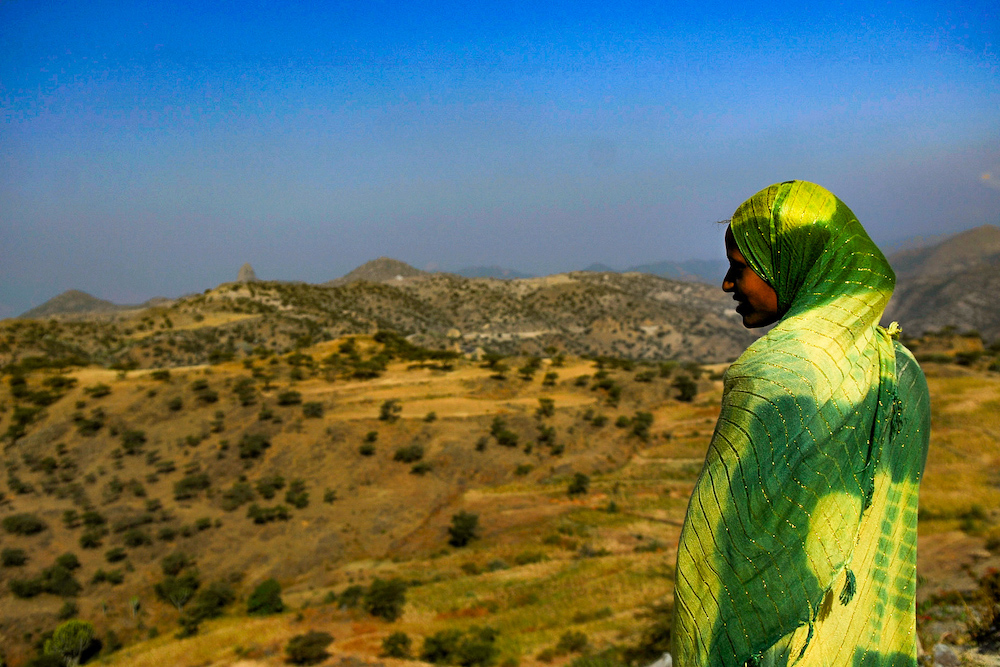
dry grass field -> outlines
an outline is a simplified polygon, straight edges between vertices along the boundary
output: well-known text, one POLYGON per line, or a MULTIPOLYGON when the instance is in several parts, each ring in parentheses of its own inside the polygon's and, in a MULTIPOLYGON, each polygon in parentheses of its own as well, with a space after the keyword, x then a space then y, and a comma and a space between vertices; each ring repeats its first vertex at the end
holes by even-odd
MULTIPOLYGON (((317 629, 334 637, 326 664, 403 664, 401 659, 381 656, 384 638, 406 632, 418 656, 424 639, 443 631, 490 627, 496 631, 494 661, 503 666, 561 664, 611 648, 639 650, 655 645, 653 632, 670 622, 662 606, 671 600, 675 547, 687 502, 718 413, 723 366, 701 368, 571 359, 532 360, 514 356, 489 364, 465 358, 414 361, 399 351, 375 377, 359 378, 366 362, 392 350, 368 336, 322 342, 282 355, 265 353, 210 365, 119 371, 95 367, 30 370, 20 386, 7 374, 0 389, 0 432, 8 432, 3 453, 7 482, 0 518, 30 513, 46 526, 33 535, 0 533, 0 549, 24 551, 26 564, 0 568, 0 642, 8 665, 25 664, 40 639, 69 615, 89 620, 108 647, 110 635, 123 645, 97 658, 109 665, 284 665, 290 638, 317 629), (202 620, 194 635, 177 639, 181 612, 154 592, 165 577, 161 561, 176 552, 189 556, 203 586, 224 581, 236 595, 219 617, 202 620), (68 551, 78 558, 79 594, 66 598, 46 592, 23 598, 11 594, 11 581, 36 576, 68 551), (405 581, 405 605, 392 623, 351 605, 348 590, 395 578, 405 581), (285 612, 267 616, 247 616, 247 601, 257 584, 271 577, 279 581, 285 612), (463 546, 449 545, 449 527, 461 512, 478 516, 476 536, 463 546), (41 390, 56 396, 29 418, 16 438, 17 406, 29 406, 41 390), (694 400, 679 400, 679 376, 697 374, 694 400), (259 523, 248 514, 253 506, 285 509, 259 523), (269 499, 262 490, 277 475, 285 482, 269 499), (570 495, 570 486, 583 478, 587 489, 570 495)), ((926 646, 942 636, 960 641, 968 612, 942 602, 953 592, 973 591, 976 577, 1000 563, 1000 377, 986 358, 961 367, 944 359, 925 363, 934 408, 931 450, 922 490, 919 558, 922 638, 926 646)))

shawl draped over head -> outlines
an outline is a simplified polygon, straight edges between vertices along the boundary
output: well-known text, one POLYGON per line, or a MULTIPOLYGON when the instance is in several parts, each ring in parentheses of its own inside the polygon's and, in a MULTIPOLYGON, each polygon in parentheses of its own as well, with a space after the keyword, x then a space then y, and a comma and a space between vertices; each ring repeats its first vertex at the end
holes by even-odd
POLYGON ((916 664, 915 589, 917 490, 926 457, 930 417, 926 380, 910 353, 878 322, 894 288, 894 272, 851 211, 829 191, 809 182, 793 181, 770 186, 741 204, 730 222, 734 240, 752 269, 775 289, 782 318, 771 331, 751 345, 726 373, 721 413, 689 505, 678 548, 675 584, 673 658, 678 667, 763 665, 896 666, 916 664))

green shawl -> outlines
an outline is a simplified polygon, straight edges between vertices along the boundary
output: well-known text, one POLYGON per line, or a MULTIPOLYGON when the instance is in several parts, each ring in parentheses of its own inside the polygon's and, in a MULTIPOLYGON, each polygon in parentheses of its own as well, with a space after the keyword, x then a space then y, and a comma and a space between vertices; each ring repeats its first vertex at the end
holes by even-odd
POLYGON ((896 283, 892 269, 850 210, 830 192, 815 184, 795 181, 771 185, 740 205, 730 223, 736 244, 753 270, 776 290, 782 318, 772 330, 749 347, 726 373, 721 413, 689 505, 678 548, 675 587, 673 653, 677 667, 764 665, 915 665, 915 580, 917 491, 926 456, 929 428, 929 401, 924 376, 910 353, 877 324, 896 283))

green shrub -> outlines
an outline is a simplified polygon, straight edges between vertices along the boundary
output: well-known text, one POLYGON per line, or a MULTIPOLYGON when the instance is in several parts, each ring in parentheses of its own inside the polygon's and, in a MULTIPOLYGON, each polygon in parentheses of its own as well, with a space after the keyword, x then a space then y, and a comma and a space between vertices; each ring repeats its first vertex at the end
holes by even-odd
POLYGON ((421 476, 425 475, 433 469, 430 463, 424 461, 420 461, 412 466, 410 470, 410 474, 421 476))
POLYGON ((424 450, 422 446, 418 444, 413 444, 408 446, 398 448, 394 454, 393 460, 405 463, 413 463, 422 459, 424 455, 424 450))
POLYGON ((257 482, 256 487, 258 493, 264 498, 270 500, 276 495, 277 491, 283 489, 285 485, 285 479, 280 475, 273 475, 263 477, 257 482))
POLYGON ((126 429, 121 435, 122 450, 129 455, 136 455, 142 453, 142 446, 147 440, 145 433, 140 430, 126 429))
POLYGON ((579 631, 566 631, 560 638, 555 648, 556 654, 563 655, 570 653, 581 653, 587 649, 589 642, 588 636, 584 633, 579 631))
POLYGON ((333 637, 326 632, 310 631, 308 633, 292 637, 286 645, 285 650, 288 662, 298 665, 310 665, 322 662, 330 656, 325 649, 333 641, 333 637))
POLYGON ((176 500, 182 500, 194 497, 201 491, 208 488, 211 483, 211 479, 207 473, 198 473, 188 474, 174 484, 174 496, 176 500))
POLYGON ((105 558, 107 562, 112 563, 119 562, 125 559, 127 555, 124 549, 120 547, 115 547, 105 552, 105 558))
POLYGON ((383 421, 394 422, 398 419, 402 409, 399 399, 387 399, 380 405, 379 419, 383 421))
POLYGON ((449 544, 455 547, 463 547, 473 540, 478 538, 478 527, 479 515, 462 510, 451 517, 451 524, 448 528, 449 540, 449 544))
POLYGON ((161 560, 161 568, 165 576, 176 576, 183 570, 194 566, 195 562, 190 556, 182 552, 175 552, 165 557, 161 560))
POLYGON ((381 656, 403 659, 411 659, 412 642, 410 638, 405 632, 398 631, 392 633, 383 639, 382 646, 381 656))
POLYGON ((379 617, 391 622, 396 620, 401 616, 405 600, 406 583, 398 578, 386 580, 374 578, 364 596, 364 609, 373 616, 379 617))
POLYGON ((278 521, 286 521, 291 517, 288 508, 281 504, 271 507, 262 507, 254 503, 249 507, 247 516, 253 520, 255 524, 263 524, 278 521))
POLYGON ((159 381, 168 381, 170 378, 170 371, 167 369, 159 369, 151 372, 150 375, 151 379, 159 381))
POLYGON ((285 501, 296 508, 302 509, 308 506, 309 502, 309 495, 306 490, 305 481, 301 479, 296 479, 291 481, 285 495, 285 501))
POLYGON ((544 418, 553 417, 555 413, 555 403, 553 399, 549 398, 538 398, 539 406, 536 410, 535 415, 539 418, 544 418))
POLYGON ((81 564, 77 556, 70 551, 59 556, 55 561, 57 565, 71 571, 80 568, 81 564))
POLYGON ((100 547, 102 543, 102 539, 107 533, 107 529, 102 527, 96 527, 94 528, 89 528, 82 533, 79 539, 80 547, 86 549, 95 549, 100 547))
POLYGON ((101 398, 111 394, 111 387, 102 383, 97 383, 99 384, 84 388, 84 392, 92 398, 101 398))
POLYGON ((678 391, 677 400, 685 402, 691 402, 697 396, 697 385, 691 377, 685 374, 681 374, 674 379, 673 387, 678 391))
POLYGON ((631 421, 632 425, 632 433, 644 441, 647 441, 649 437, 649 431, 654 419, 652 413, 649 412, 637 411, 634 415, 631 421))
POLYGON ((376 453, 376 449, 374 445, 370 443, 365 443, 360 446, 358 451, 361 456, 369 457, 374 455, 376 453))
POLYGON ((72 666, 80 664, 82 658, 90 649, 96 640, 94 626, 88 622, 77 620, 68 620, 57 627, 50 638, 44 642, 43 650, 44 654, 58 657, 66 665, 72 666))
POLYGON ((146 532, 137 528, 133 528, 128 530, 123 536, 123 541, 126 547, 135 548, 146 545, 152 545, 152 537, 146 532))
POLYGON ((183 611, 184 606, 193 598, 200 586, 200 581, 196 572, 188 571, 178 576, 168 576, 154 586, 154 590, 158 597, 176 607, 179 611, 183 611))
POLYGON ((277 580, 270 578, 260 583, 253 591, 248 599, 247 606, 247 612, 252 615, 268 615, 280 613, 284 610, 284 606, 281 596, 281 587, 277 580))
POLYGON ((497 631, 488 627, 483 628, 471 627, 465 633, 457 629, 445 629, 425 638, 420 656, 421 660, 436 664, 457 665, 464 667, 487 667, 494 664, 499 653, 495 645, 497 631))
POLYGON ((281 406, 300 404, 302 401, 301 393, 294 390, 285 390, 277 394, 277 404, 281 406))
POLYGON ((233 483, 232 487, 223 493, 220 505, 224 511, 230 512, 235 510, 244 504, 253 500, 255 496, 253 489, 249 483, 240 481, 233 483))
POLYGON ((29 513, 20 513, 5 517, 2 521, 2 526, 7 533, 27 536, 39 533, 47 528, 47 524, 36 516, 29 513))
POLYGON ((188 613, 193 618, 200 621, 221 616, 225 608, 235 601, 236 596, 231 586, 227 583, 219 581, 199 590, 188 613))
POLYGON ((264 450, 270 447, 270 443, 267 437, 262 434, 244 434, 238 446, 240 459, 253 459, 258 458, 263 454, 264 450))
POLYGON ((16 548, 4 548, 0 554, 0 564, 4 567, 20 567, 25 565, 29 559, 24 549, 16 548))
POLYGON ((577 472, 574 476, 567 489, 568 495, 573 496, 586 494, 589 491, 590 479, 586 474, 577 472))
POLYGON ((347 587, 337 598, 338 606, 343 609, 351 609, 356 608, 361 605, 365 595, 365 587, 356 584, 347 587))
POLYGON ((324 405, 320 402, 307 402, 303 404, 303 416, 307 418, 321 418, 324 413, 324 405))
POLYGON ((182 398, 178 396, 170 399, 166 404, 168 409, 175 412, 180 411, 183 407, 183 402, 182 398))

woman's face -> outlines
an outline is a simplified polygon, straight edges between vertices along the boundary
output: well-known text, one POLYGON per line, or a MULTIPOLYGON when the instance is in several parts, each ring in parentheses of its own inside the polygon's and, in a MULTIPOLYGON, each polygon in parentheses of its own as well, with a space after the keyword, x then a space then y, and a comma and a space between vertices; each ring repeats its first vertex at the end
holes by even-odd
POLYGON ((780 318, 777 295, 771 286, 753 271, 736 245, 731 229, 727 229, 725 237, 726 252, 729 263, 729 269, 723 281, 722 288, 724 292, 733 294, 733 298, 739 303, 735 311, 741 315, 745 328, 755 328, 770 325, 780 318))

